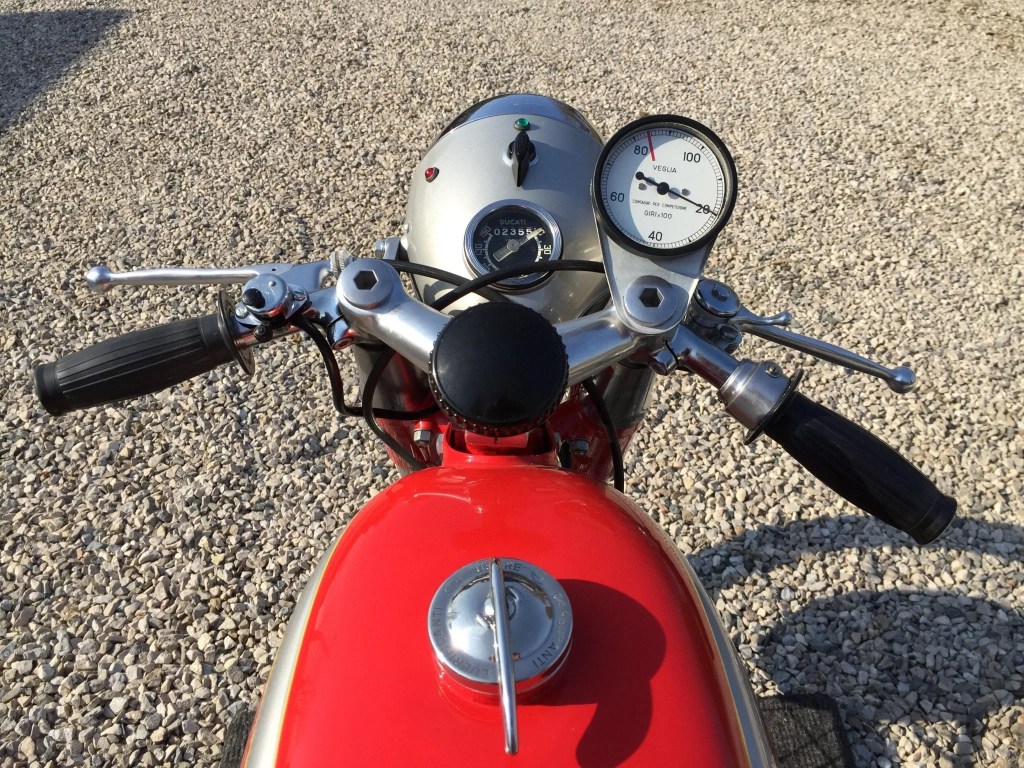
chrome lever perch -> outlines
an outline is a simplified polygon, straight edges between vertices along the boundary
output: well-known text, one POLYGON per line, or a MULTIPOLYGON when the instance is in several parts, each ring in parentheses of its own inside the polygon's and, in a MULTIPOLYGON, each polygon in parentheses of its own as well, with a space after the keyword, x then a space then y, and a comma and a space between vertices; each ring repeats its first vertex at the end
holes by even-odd
POLYGON ((755 327, 768 327, 789 326, 793 320, 793 315, 788 311, 784 311, 771 316, 764 317, 756 315, 748 310, 741 307, 739 311, 730 321, 730 324, 735 326, 740 330, 749 330, 755 327))

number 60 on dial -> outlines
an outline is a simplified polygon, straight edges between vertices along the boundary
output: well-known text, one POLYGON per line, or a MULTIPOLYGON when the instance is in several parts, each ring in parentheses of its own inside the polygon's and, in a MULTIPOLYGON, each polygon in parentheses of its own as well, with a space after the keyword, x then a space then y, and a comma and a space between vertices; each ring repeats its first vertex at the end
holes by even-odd
POLYGON ((712 242, 728 221, 736 199, 736 172, 734 162, 725 144, 710 129, 691 119, 672 115, 657 115, 634 121, 617 132, 606 144, 598 160, 592 190, 595 208, 601 226, 614 241, 628 250, 655 257, 670 257, 689 252, 712 242))

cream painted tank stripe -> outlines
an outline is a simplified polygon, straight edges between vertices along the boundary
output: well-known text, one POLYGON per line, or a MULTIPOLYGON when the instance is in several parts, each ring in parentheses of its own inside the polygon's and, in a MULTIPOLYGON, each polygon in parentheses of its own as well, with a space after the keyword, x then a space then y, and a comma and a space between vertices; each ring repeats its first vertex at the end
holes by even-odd
POLYGON ((711 631, 712 639, 719 653, 734 712, 747 753, 750 768, 778 768, 768 743, 761 718, 748 680, 737 657, 733 644, 721 624, 714 606, 689 562, 676 550, 678 557, 700 600, 700 606, 705 616, 706 623, 711 631))
POLYGON ((260 704, 249 742, 249 746, 244 768, 270 768, 276 764, 284 718, 298 657, 314 601, 327 567, 344 532, 333 543, 319 562, 311 578, 301 594, 286 631, 260 704))

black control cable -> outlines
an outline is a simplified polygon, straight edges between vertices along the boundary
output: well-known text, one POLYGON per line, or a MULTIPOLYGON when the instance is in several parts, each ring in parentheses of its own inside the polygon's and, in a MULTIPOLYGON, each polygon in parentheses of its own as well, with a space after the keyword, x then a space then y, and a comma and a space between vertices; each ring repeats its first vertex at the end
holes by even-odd
MULTIPOLYGON (((397 271, 435 279, 456 286, 465 284, 469 279, 447 271, 425 265, 402 261, 387 261, 397 271)), ((501 301, 506 302, 511 301, 507 296, 499 291, 488 288, 482 288, 478 294, 492 301, 501 301)))
MULTIPOLYGON (((320 353, 328 373, 332 395, 332 400, 336 410, 344 415, 356 417, 363 416, 363 406, 349 406, 344 399, 344 385, 338 362, 328 341, 318 327, 300 314, 289 321, 306 334, 314 343, 320 353)), ((372 409, 375 418, 394 420, 418 420, 427 417, 439 411, 437 404, 415 411, 402 411, 379 408, 372 409)))
MULTIPOLYGON (((332 392, 332 400, 337 411, 346 416, 359 417, 364 415, 364 410, 361 404, 350 406, 344 401, 344 385, 339 366, 330 345, 316 325, 300 315, 290 321, 305 333, 316 345, 327 369, 332 392)), ((468 278, 440 269, 424 265, 396 261, 388 263, 398 271, 428 277, 457 286, 467 283, 468 278)), ((415 411, 405 411, 377 408, 373 409, 373 415, 379 419, 413 421, 425 418, 437 412, 439 408, 435 403, 428 407, 415 411)), ((509 301, 508 297, 496 290, 484 288, 479 293, 492 301, 509 301)))
POLYGON ((603 397, 599 391, 593 379, 585 379, 580 383, 587 393, 595 408, 606 433, 610 448, 613 467, 613 483, 617 491, 624 492, 624 459, 621 445, 618 439, 617 432, 609 410, 603 397))
POLYGON ((471 293, 479 292, 483 288, 493 284, 511 278, 531 274, 562 271, 573 271, 599 273, 605 273, 603 263, 580 260, 564 260, 559 262, 536 263, 527 265, 506 267, 462 283, 457 287, 438 300, 430 304, 432 308, 440 310, 445 308, 471 293))

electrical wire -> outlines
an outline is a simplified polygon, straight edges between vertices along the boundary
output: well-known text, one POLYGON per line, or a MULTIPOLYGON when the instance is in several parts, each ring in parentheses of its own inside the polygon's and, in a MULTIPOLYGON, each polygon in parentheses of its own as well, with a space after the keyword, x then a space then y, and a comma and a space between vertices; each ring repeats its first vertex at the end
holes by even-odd
POLYGON ((624 493, 624 459, 621 445, 618 439, 616 428, 606 404, 593 379, 584 379, 581 384, 597 411, 600 420, 605 429, 611 453, 613 468, 613 480, 615 489, 624 493))

